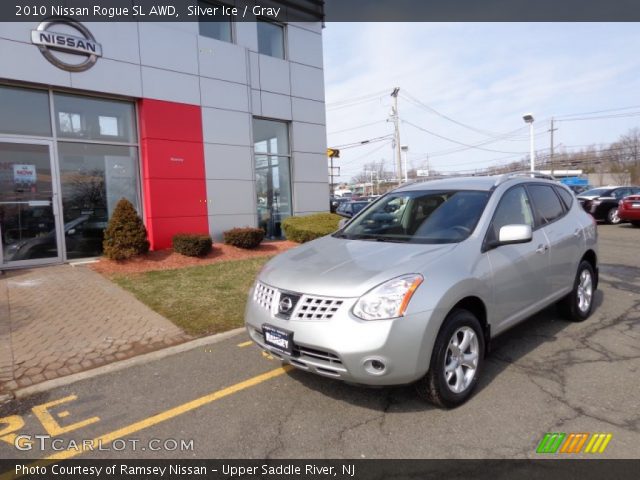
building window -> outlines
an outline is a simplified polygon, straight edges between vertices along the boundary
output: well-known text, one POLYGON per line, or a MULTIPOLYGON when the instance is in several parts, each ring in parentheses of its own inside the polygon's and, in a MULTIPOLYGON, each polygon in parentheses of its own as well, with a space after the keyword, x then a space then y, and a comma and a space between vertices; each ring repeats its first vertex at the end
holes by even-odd
POLYGON ((265 21, 257 21, 258 35, 258 49, 259 53, 282 59, 285 59, 284 36, 284 26, 276 23, 265 21))
POLYGON ((27 89, 23 88, 0 85, 0 133, 51 137, 51 125, 49 105, 49 96, 47 91, 27 89))
POLYGON ((138 153, 134 105, 129 102, 101 99, 58 93, 54 93, 54 100, 60 176, 60 183, 67 259, 83 258, 97 256, 102 253, 103 231, 118 201, 122 198, 129 199, 139 212, 138 177, 138 153))
POLYGON ((259 119, 254 119, 253 123, 258 222, 258 226, 264 229, 268 238, 278 238, 282 237, 281 221, 292 214, 289 130, 288 124, 284 122, 259 119))
MULTIPOLYGON (((231 21, 210 21, 211 17, 212 16, 202 15, 199 18, 199 34, 206 37, 228 42, 232 42, 232 25, 231 21)), ((199 1, 198 4, 202 9, 213 8, 219 8, 221 4, 205 1, 199 1)))

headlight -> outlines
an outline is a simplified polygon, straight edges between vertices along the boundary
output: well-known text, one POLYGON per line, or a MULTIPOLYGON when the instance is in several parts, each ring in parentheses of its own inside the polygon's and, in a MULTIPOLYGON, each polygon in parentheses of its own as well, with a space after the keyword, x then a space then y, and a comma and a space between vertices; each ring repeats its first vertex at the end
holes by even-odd
POLYGON ((374 288, 361 297, 359 299, 353 308, 353 314, 359 318, 366 320, 378 320, 394 318, 403 316, 414 292, 423 281, 422 275, 418 274, 408 274, 390 280, 374 288))

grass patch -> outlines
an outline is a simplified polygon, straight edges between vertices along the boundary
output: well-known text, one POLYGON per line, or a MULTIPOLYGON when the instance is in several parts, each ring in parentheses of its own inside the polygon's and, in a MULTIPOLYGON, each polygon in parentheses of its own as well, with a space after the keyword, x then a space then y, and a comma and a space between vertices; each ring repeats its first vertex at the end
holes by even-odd
POLYGON ((249 290, 260 269, 271 257, 257 257, 243 260, 229 261, 208 265, 173 270, 157 271, 112 277, 113 281, 130 292, 152 309, 170 320, 191 335, 205 335, 217 333, 240 327, 244 324, 244 312, 249 290))

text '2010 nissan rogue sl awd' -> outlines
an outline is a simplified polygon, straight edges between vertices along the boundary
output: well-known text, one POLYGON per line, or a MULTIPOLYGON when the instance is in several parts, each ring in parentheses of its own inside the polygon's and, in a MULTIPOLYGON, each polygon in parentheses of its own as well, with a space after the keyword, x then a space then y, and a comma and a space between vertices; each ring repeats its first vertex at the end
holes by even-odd
POLYGON ((353 383, 378 386, 416 383, 418 394, 441 407, 455 407, 468 399, 477 385, 489 339, 556 302, 569 320, 583 321, 591 314, 598 277, 596 224, 565 186, 535 174, 513 174, 493 177, 459 177, 409 184, 392 191, 370 205, 334 234, 323 237, 276 256, 265 265, 251 291, 245 314, 246 327, 252 340, 274 356, 300 369, 353 383))

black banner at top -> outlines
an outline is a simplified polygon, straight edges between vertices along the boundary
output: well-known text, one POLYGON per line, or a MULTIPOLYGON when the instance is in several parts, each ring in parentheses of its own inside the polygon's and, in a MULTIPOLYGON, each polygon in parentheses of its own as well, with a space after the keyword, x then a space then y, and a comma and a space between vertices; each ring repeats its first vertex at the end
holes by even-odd
POLYGON ((468 22, 552 22, 559 21, 580 22, 595 21, 618 22, 640 21, 640 1, 636 0, 288 0, 224 0, 218 1, 196 0, 1 0, 0 5, 0 22, 40 21, 48 17, 70 17, 82 22, 160 21, 164 22, 225 21, 255 21, 259 19, 282 22, 305 21, 342 22, 443 22, 447 21, 468 22))

